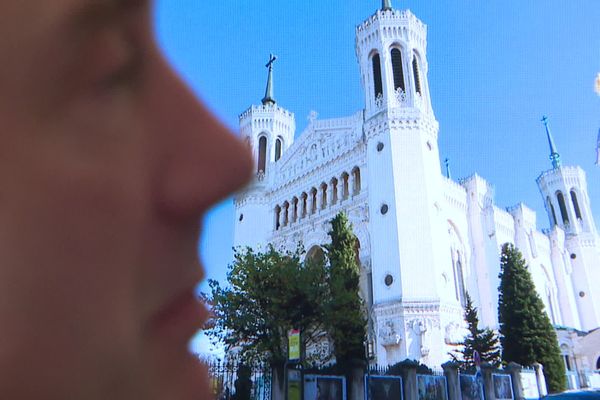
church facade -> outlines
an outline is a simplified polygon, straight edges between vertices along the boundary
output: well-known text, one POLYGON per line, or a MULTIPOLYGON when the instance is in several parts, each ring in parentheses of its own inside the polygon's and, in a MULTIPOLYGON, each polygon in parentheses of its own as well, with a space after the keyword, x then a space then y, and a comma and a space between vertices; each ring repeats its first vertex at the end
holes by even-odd
POLYGON ((269 79, 263 104, 251 106, 239 116, 241 135, 256 155, 256 179, 235 197, 235 245, 260 249, 271 243, 280 248, 294 249, 301 241, 311 257, 321 251, 320 245, 328 242, 329 221, 342 210, 347 213, 357 236, 361 271, 361 291, 369 315, 369 344, 374 362, 384 365, 411 358, 433 366, 445 362, 464 336, 463 305, 468 291, 479 311, 482 325, 498 328, 497 312, 501 246, 507 242, 515 244, 523 254, 551 321, 557 326, 564 355, 578 361, 580 368, 593 368, 598 360, 585 360, 573 338, 573 331, 582 334, 600 326, 600 279, 600 240, 590 206, 585 172, 579 167, 562 165, 546 120, 553 168, 541 173, 536 182, 546 207, 549 230, 538 231, 536 213, 522 203, 504 210, 494 203, 494 188, 478 174, 455 182, 443 171, 438 148, 438 125, 430 99, 427 56, 427 26, 408 10, 396 10, 385 0, 381 8, 356 27, 356 53, 364 95, 364 109, 346 117, 322 120, 312 116, 306 130, 295 139, 295 115, 274 101, 271 83, 274 57, 269 62, 269 79))

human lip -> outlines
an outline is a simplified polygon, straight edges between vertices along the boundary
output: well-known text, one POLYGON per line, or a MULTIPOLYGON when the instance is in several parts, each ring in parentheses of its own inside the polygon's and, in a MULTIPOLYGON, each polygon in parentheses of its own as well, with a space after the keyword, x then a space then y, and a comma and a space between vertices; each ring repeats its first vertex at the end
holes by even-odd
POLYGON ((163 306, 155 315, 152 319, 152 324, 153 329, 159 336, 163 336, 180 341, 187 341, 199 330, 206 319, 207 313, 206 309, 197 297, 195 293, 194 286, 183 291, 176 295, 163 306))

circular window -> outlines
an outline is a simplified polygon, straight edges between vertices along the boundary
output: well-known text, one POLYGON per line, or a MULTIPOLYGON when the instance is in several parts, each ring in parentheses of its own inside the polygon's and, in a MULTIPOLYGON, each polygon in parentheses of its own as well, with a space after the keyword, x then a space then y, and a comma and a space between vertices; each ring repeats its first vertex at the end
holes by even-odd
POLYGON ((242 222, 244 218, 244 215, 242 214, 240 214, 239 219, 240 222, 242 222))
POLYGON ((377 151, 380 152, 384 149, 384 144, 381 142, 380 141, 377 145, 377 151))
POLYGON ((571 259, 576 259, 576 257, 577 257, 575 253, 571 253, 570 256, 571 259))
POLYGON ((389 210, 389 208, 387 204, 383 204, 381 207, 380 211, 382 215, 388 214, 387 213, 389 210))
POLYGON ((584 291, 580 291, 579 294, 579 296, 583 298, 584 296, 585 298, 585 292, 584 291))
POLYGON ((386 286, 390 287, 393 283, 394 279, 392 275, 388 274, 387 276, 386 274, 384 281, 386 286))

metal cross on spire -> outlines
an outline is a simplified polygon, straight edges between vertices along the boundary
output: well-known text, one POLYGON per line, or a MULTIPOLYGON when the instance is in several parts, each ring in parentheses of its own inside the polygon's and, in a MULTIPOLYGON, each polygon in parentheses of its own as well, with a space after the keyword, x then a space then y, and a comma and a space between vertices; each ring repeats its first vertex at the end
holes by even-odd
POLYGON ((266 88, 265 92, 265 96, 262 100, 262 105, 268 105, 266 104, 272 105, 276 103, 274 98, 273 89, 273 63, 277 60, 277 56, 270 54, 270 58, 266 66, 268 69, 268 79, 266 88))
POLYGON ((391 0, 382 0, 382 10, 392 10, 391 0))
POLYGON ((450 159, 449 158, 445 158, 444 163, 445 163, 446 171, 446 177, 449 179, 451 179, 450 163, 450 159))
POLYGON ((542 121, 545 126, 547 136, 551 152, 550 156, 550 160, 552 161, 553 168, 556 169, 561 166, 561 162, 559 153, 558 153, 555 145, 554 140, 549 128, 549 121, 547 116, 543 116, 542 121))

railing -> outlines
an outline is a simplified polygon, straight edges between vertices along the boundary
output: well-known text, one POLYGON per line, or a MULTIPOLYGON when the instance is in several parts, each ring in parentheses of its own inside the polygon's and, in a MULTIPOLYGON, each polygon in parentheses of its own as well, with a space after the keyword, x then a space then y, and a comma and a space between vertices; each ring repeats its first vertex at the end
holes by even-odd
POLYGON ((215 399, 222 400, 228 400, 236 398, 249 398, 253 400, 271 400, 271 387, 272 375, 270 366, 260 364, 254 365, 247 365, 237 362, 231 362, 213 361, 208 363, 209 374, 211 378, 211 388, 215 399), (240 392, 239 396, 235 396, 236 392, 240 392))

